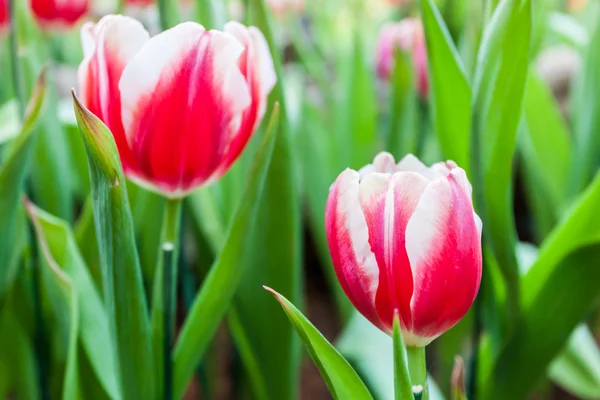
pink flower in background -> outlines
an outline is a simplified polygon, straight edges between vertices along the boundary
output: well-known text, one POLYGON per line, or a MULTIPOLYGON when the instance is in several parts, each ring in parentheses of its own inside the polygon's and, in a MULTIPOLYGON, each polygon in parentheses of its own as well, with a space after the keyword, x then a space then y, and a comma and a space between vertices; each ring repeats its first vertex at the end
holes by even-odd
POLYGON ((31 8, 36 19, 42 28, 47 30, 56 29, 69 29, 79 21, 82 17, 88 13, 90 6, 90 0, 30 0, 31 8))
POLYGON ((397 164, 389 153, 380 153, 371 164, 358 171, 347 169, 337 179, 331 187, 326 209, 325 226, 330 252, 338 278, 345 292, 356 308, 377 327, 389 334, 392 330, 394 313, 398 312, 405 344, 409 346, 424 346, 453 326, 465 315, 476 297, 480 283, 482 264, 481 241, 481 221, 474 211, 471 198, 471 186, 463 170, 450 161, 427 167, 412 155, 407 155, 397 164))
POLYGON ((267 4, 273 15, 279 18, 284 17, 289 14, 299 14, 303 12, 305 5, 305 0, 266 0, 267 4))
POLYGON ((398 50, 411 53, 413 62, 418 92, 423 98, 427 97, 429 89, 427 65, 427 57, 425 39, 422 24, 420 20, 413 18, 406 18, 397 23, 392 23, 384 25, 380 31, 377 45, 376 56, 377 70, 378 74, 382 79, 389 80, 393 72, 395 61, 395 55, 398 50))
POLYGON ((131 179, 169 197, 179 197, 222 176, 239 156, 266 112, 267 98, 276 81, 273 63, 265 38, 257 28, 244 26, 236 22, 226 24, 224 32, 213 30, 208 31, 198 24, 189 22, 183 23, 152 38, 137 20, 121 16, 106 16, 98 24, 87 23, 82 28, 82 41, 85 57, 79 69, 79 82, 83 103, 109 127, 116 141, 125 173, 131 179))

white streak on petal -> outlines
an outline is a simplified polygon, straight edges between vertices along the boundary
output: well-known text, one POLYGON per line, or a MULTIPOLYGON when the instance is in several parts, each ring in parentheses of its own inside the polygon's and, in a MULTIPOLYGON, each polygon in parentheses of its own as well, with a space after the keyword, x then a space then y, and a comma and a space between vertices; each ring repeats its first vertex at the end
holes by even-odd
POLYGON ((369 234, 367 224, 359 200, 359 190, 368 192, 376 189, 379 183, 374 180, 370 183, 359 183, 359 174, 355 171, 347 169, 339 179, 339 196, 337 212, 345 216, 345 225, 349 233, 352 244, 352 248, 359 266, 361 266, 365 276, 369 276, 369 290, 374 300, 378 284, 379 271, 375 257, 371 250, 369 243, 369 234))
POLYGON ((447 222, 452 201, 452 190, 450 184, 446 178, 440 178, 428 184, 423 193, 416 208, 407 224, 406 231, 406 249, 413 273, 413 281, 418 282, 417 276, 421 273, 420 267, 432 264, 423 261, 430 257, 434 252, 436 246, 441 245, 434 240, 440 236, 440 232, 448 231, 447 222))

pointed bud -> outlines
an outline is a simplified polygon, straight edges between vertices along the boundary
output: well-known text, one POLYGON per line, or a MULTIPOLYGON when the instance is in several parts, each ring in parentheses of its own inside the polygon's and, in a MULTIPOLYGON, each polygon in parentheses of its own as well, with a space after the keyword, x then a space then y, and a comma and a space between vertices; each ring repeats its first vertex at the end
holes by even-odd
POLYGON ((466 400, 467 398, 465 392, 464 376, 465 372, 464 361, 460 356, 456 356, 451 378, 452 392, 453 400, 466 400))

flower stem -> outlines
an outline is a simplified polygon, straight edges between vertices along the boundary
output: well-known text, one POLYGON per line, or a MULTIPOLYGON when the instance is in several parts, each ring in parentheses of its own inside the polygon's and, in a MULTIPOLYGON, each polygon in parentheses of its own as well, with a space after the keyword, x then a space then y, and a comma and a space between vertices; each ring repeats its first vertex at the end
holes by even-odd
POLYGON ((419 399, 428 400, 427 373, 426 366, 425 347, 407 347, 406 351, 407 351, 408 366, 414 391, 416 386, 422 386, 422 394, 419 399))
POLYGON ((177 274, 177 265, 179 242, 179 232, 181 209, 181 199, 168 199, 165 205, 162 233, 162 243, 161 252, 163 266, 162 283, 164 308, 163 323, 163 329, 164 339, 163 343, 164 383, 164 400, 170 400, 173 398, 172 371, 172 349, 174 332, 176 304, 177 274))

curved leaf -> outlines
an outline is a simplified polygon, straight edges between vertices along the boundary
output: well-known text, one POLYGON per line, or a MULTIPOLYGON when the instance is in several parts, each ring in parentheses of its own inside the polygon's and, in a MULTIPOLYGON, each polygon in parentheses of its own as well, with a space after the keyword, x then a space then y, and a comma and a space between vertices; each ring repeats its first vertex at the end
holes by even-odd
POLYGON ((358 375, 346 360, 342 356, 323 336, 297 308, 284 297, 271 288, 265 287, 265 289, 271 292, 280 304, 305 345, 313 361, 318 368, 332 395, 336 399, 351 399, 356 400, 373 399, 367 388, 358 375))
POLYGON ((34 145, 34 127, 40 115, 45 94, 46 85, 44 71, 39 76, 32 98, 29 103, 23 124, 19 134, 10 145, 4 162, 0 167, 0 258, 1 262, 0 267, 0 303, 16 273, 16 258, 18 254, 19 247, 17 243, 19 236, 17 235, 20 203, 24 182, 27 176, 34 145))
POLYGON ((176 398, 180 398, 197 365, 201 359, 221 320, 230 305, 241 279, 243 271, 243 257, 250 241, 247 233, 251 231, 255 221, 258 207, 261 200, 264 186, 268 173, 274 146, 276 140, 277 120, 278 114, 275 108, 261 145, 257 153, 245 187, 243 199, 239 204, 231 223, 224 246, 206 278, 200 291, 196 297, 186 320, 181 330, 174 352, 174 390, 176 398))

